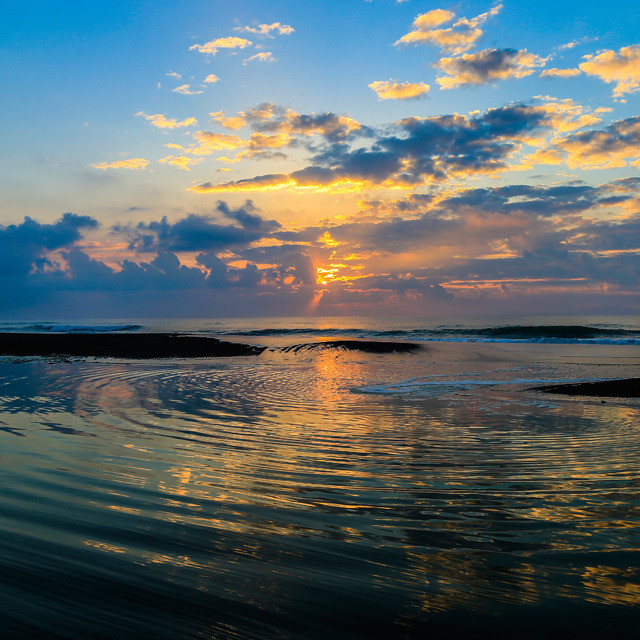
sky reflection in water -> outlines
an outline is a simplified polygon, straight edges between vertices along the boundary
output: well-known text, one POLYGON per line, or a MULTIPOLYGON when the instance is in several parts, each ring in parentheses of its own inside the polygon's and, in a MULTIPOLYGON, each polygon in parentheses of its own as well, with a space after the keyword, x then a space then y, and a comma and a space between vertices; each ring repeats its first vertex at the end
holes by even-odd
MULTIPOLYGON (((350 393, 351 388, 376 381, 395 381, 442 370, 428 359, 326 352, 300 357, 197 363, 4 363, 0 371, 0 468, 3 490, 0 500, 0 561, 3 589, 2 617, 9 635, 49 633, 51 637, 285 637, 419 637, 428 631, 451 630, 534 633, 549 625, 591 633, 632 628, 640 598, 638 526, 639 466, 638 404, 633 401, 600 403, 594 400, 544 399, 511 388, 483 389, 435 398, 402 398, 350 393)), ((483 375, 497 371, 496 362, 464 363, 464 369, 483 375)))

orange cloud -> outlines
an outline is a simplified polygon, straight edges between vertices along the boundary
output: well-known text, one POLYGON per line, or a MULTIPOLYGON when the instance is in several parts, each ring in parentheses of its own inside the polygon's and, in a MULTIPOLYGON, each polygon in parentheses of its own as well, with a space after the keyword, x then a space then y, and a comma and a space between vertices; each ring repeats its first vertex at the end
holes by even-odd
POLYGON ((209 74, 204 80, 203 82, 209 84, 213 84, 219 81, 220 79, 217 75, 213 74, 209 74))
POLYGON ((617 53, 612 50, 606 50, 596 55, 585 56, 586 61, 579 65, 581 70, 587 74, 596 76, 608 83, 616 83, 613 92, 614 97, 619 97, 626 93, 634 92, 640 90, 640 45, 632 45, 621 48, 617 53))
POLYGON ((455 18, 455 14, 451 11, 440 9, 435 9, 424 14, 418 15, 414 21, 413 26, 422 31, 426 31, 434 28, 452 20, 455 18))
POLYGON ((549 148, 539 150, 527 159, 528 164, 560 164, 565 163, 569 168, 594 169, 608 169, 625 167, 630 164, 636 166, 640 157, 640 117, 634 117, 624 120, 620 120, 602 129, 570 134, 554 142, 549 148))
POLYGON ((403 99, 401 100, 415 99, 428 93, 430 89, 430 85, 423 83, 414 83, 406 82, 402 83, 391 80, 386 81, 376 81, 368 85, 371 89, 375 91, 381 100, 392 99, 403 99))
POLYGON ((202 158, 193 158, 185 156, 168 156, 159 160, 160 164, 161 163, 179 167, 181 169, 189 171, 191 166, 197 164, 202 161, 202 158))
POLYGON ((225 128, 233 130, 237 130, 243 128, 246 124, 246 120, 242 112, 234 117, 229 117, 225 116, 224 112, 220 111, 218 112, 213 112, 209 114, 211 117, 225 128))
POLYGON ((158 114, 148 115, 141 111, 134 115, 143 117, 150 122, 156 127, 164 129, 174 129, 197 124, 197 120, 194 116, 181 121, 179 121, 174 118, 169 119, 164 116, 164 114, 158 114))
POLYGON ((93 167, 104 170, 112 168, 125 169, 145 169, 149 162, 148 160, 141 158, 133 158, 131 159, 116 161, 109 163, 105 162, 98 164, 92 164, 93 167))
POLYGON ((408 33, 397 41, 394 45, 407 44, 430 44, 435 45, 452 54, 459 54, 470 49, 484 33, 479 27, 492 17, 498 14, 502 8, 502 5, 497 5, 488 12, 479 15, 471 19, 461 18, 450 27, 443 29, 436 29, 436 27, 455 18, 454 12, 437 9, 417 16, 413 23, 414 30, 408 33))
POLYGON ((229 134, 223 134, 213 133, 206 131, 198 131, 193 136, 199 146, 186 149, 188 152, 195 155, 208 155, 217 150, 228 149, 226 150, 242 148, 245 144, 243 140, 237 136, 229 134))

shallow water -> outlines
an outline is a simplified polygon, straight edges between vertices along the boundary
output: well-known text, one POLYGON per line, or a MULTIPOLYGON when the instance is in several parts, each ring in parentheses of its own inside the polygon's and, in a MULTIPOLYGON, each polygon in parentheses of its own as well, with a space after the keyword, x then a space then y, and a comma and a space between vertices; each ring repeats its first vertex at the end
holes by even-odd
POLYGON ((535 381, 621 377, 636 372, 638 348, 617 346, 439 345, 415 355, 369 355, 331 350, 303 354, 268 352, 255 358, 155 362, 6 362, 0 366, 0 550, 1 616, 6 637, 91 638, 410 638, 458 632, 505 637, 578 632, 584 637, 615 633, 632 637, 640 619, 640 402, 632 400, 571 399, 524 390, 535 381))

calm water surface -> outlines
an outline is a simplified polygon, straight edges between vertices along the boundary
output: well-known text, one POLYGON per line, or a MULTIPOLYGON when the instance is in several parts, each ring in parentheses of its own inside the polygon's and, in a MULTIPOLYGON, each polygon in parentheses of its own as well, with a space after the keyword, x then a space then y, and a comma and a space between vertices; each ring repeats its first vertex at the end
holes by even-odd
POLYGON ((616 634, 632 638, 640 621, 640 404, 636 401, 558 398, 523 390, 531 380, 615 377, 632 373, 639 351, 598 351, 586 346, 563 352, 528 347, 462 346, 410 356, 375 356, 331 351, 303 354, 268 353, 258 358, 173 362, 6 362, 0 365, 0 608, 5 637, 101 638, 418 638, 464 632, 469 636, 520 637, 578 632, 584 637, 616 634))

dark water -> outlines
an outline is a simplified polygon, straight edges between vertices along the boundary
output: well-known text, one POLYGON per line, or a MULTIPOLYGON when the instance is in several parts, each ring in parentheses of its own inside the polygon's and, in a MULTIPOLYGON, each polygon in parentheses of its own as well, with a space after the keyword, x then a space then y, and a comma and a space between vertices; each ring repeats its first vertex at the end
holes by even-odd
POLYGON ((312 354, 268 353, 259 358, 173 362, 6 362, 0 366, 0 617, 5 637, 92 638, 384 638, 469 637, 608 636, 635 637, 640 616, 640 403, 545 397, 523 390, 531 380, 625 376, 637 366, 637 348, 576 347, 560 352, 535 345, 484 346, 441 345, 420 355, 370 355, 327 351, 312 354))

